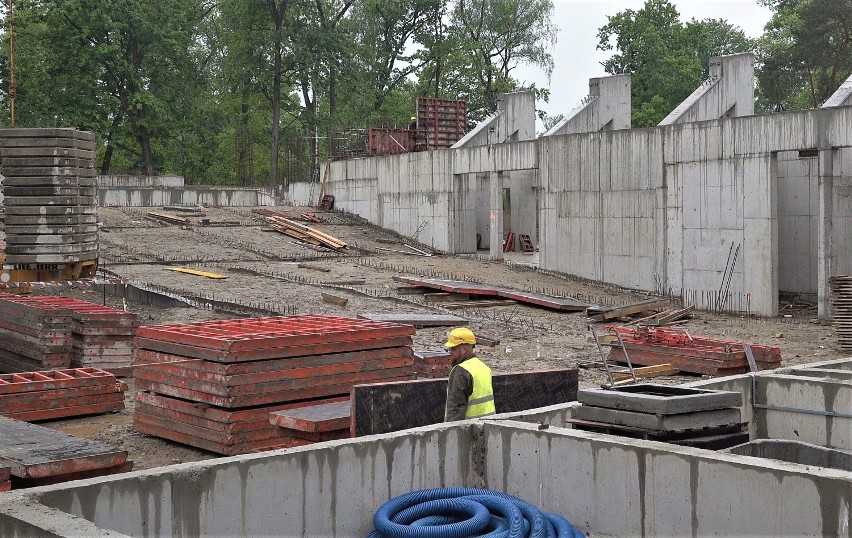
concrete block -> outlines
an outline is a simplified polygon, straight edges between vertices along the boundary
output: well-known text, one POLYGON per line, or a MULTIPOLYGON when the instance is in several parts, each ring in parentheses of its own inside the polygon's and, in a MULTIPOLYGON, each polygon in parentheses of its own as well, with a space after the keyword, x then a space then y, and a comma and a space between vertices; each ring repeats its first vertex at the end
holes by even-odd
POLYGON ((740 393, 675 387, 650 384, 638 384, 614 389, 578 389, 578 402, 588 405, 620 410, 668 415, 737 407, 743 403, 740 393))
POLYGON ((618 425, 663 431, 674 431, 706 428, 741 423, 740 409, 733 408, 664 415, 626 411, 601 407, 583 405, 575 408, 575 417, 579 419, 618 425))

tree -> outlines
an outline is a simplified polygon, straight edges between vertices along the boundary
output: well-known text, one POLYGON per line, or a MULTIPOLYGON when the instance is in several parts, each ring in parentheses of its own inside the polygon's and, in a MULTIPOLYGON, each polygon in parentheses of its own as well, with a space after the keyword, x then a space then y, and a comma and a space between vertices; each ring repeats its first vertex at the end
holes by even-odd
POLYGON ((634 127, 646 127, 656 125, 694 90, 708 74, 709 56, 749 51, 753 44, 740 29, 722 20, 693 20, 684 25, 680 20, 680 14, 668 0, 647 0, 639 11, 628 9, 609 17, 606 25, 599 29, 598 50, 615 50, 613 56, 602 64, 609 74, 632 74, 632 121, 634 127))
POLYGON ((759 44, 759 55, 760 65, 757 72, 762 108, 772 110, 818 107, 829 97, 852 72, 852 3, 848 0, 762 0, 762 4, 772 8, 774 13, 759 44))
POLYGON ((469 112, 475 118, 481 118, 495 109, 497 93, 516 90, 517 84, 510 74, 521 63, 539 66, 550 76, 553 68, 553 60, 550 51, 555 43, 557 29, 552 22, 553 4, 551 0, 457 0, 451 13, 450 35, 457 51, 452 55, 455 62, 447 72, 447 76, 462 84, 457 86, 459 95, 468 94, 469 112), (468 86, 475 91, 466 90, 464 86, 468 86))

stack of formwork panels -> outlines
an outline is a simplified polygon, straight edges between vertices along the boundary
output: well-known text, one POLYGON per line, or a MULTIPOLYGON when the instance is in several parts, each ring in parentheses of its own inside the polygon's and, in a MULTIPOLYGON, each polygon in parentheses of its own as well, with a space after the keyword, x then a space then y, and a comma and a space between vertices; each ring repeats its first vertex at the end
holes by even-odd
POLYGON ((124 392, 128 389, 125 384, 117 381, 115 376, 105 371, 92 368, 53 370, 0 375, 0 415, 24 421, 36 421, 120 411, 124 409, 124 392))
POLYGON ((20 296, 5 294, 0 299, 0 334, 8 344, 0 348, 0 370, 7 372, 26 372, 57 368, 82 367, 94 367, 108 370, 124 376, 131 367, 133 359, 133 340, 138 323, 137 316, 129 312, 76 299, 51 296, 20 296))
POLYGON ((698 389, 650 384, 639 384, 605 389, 579 389, 576 398, 582 404, 574 409, 574 417, 571 421, 574 428, 623 436, 668 442, 681 445, 712 449, 723 449, 748 441, 747 423, 743 423, 741 415, 742 395, 737 392, 698 389))
POLYGON ((66 308, 38 301, 38 297, 8 295, 4 294, 0 299, 0 337, 2 341, 0 348, 0 372, 27 372, 60 368, 69 368, 71 364, 72 339, 70 330, 71 322, 71 312, 66 308))
POLYGON ((467 131, 467 105, 466 101, 418 97, 416 107, 415 151, 426 151, 450 147, 463 137, 467 131))
POLYGON ((91 367, 107 370, 118 375, 127 375, 132 367, 133 357, 133 342, 139 322, 136 314, 110 307, 72 298, 53 296, 32 297, 41 304, 47 304, 60 308, 66 308, 71 311, 71 343, 72 347, 71 366, 76 368, 91 367))
POLYGON ((415 372, 419 378, 437 378, 448 377, 452 364, 452 358, 449 352, 445 350, 424 350, 414 352, 415 363, 414 364, 415 372))
POLYGON ((309 440, 296 437, 269 422, 269 412, 346 400, 354 384, 394 380, 407 380, 415 377, 411 347, 413 326, 337 317, 306 315, 203 322, 186 325, 141 326, 137 331, 135 383, 138 391, 133 426, 138 431, 226 455, 242 454, 265 448, 307 444, 309 440))
POLYGON ((3 190, 5 201, 6 263, 28 270, 59 270, 62 266, 88 260, 97 260, 98 254, 96 211, 97 207, 94 134, 68 128, 18 129, 0 129, 0 152, 2 156, 3 190))

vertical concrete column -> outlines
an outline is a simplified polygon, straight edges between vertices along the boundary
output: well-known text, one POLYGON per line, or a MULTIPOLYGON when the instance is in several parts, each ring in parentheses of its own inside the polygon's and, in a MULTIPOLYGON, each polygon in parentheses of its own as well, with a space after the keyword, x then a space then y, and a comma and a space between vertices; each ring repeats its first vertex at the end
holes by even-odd
POLYGON ((830 293, 829 284, 832 268, 832 237, 833 231, 832 220, 833 210, 832 203, 834 186, 833 175, 833 153, 831 149, 819 150, 818 157, 818 203, 819 207, 818 220, 818 258, 817 262, 818 270, 818 318, 823 319, 830 319, 830 306, 829 301, 830 293))
POLYGON ((490 250, 490 255, 494 258, 499 259, 503 258, 502 239, 503 207, 503 185, 504 179, 502 171, 493 171, 489 173, 490 199, 489 228, 490 250))

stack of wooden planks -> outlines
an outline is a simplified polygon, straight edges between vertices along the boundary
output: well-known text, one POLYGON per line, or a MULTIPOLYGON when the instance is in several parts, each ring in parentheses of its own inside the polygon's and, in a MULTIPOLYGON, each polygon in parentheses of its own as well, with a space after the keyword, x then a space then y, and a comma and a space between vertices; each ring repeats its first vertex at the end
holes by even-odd
POLYGON ((0 334, 8 344, 0 350, 0 370, 7 372, 29 372, 56 368, 81 367, 95 367, 109 370, 119 375, 126 375, 132 363, 132 343, 138 323, 137 316, 129 312, 76 299, 54 296, 23 296, 5 295, 0 300, 0 334))
POLYGON ((0 375, 0 415, 15 419, 27 421, 35 421, 120 411, 124 409, 124 392, 128 389, 125 384, 117 381, 115 376, 105 371, 92 368, 79 368, 75 369, 53 370, 0 375))
POLYGON ((165 222, 171 224, 183 225, 187 225, 191 224, 190 218, 178 217, 165 213, 150 211, 146 213, 147 217, 155 220, 165 222))
POLYGON ((136 343, 138 365, 135 374, 138 393, 133 427, 138 431, 226 455, 242 454, 262 449, 305 444, 311 441, 282 430, 269 422, 269 412, 337 402, 347 398, 352 384, 415 378, 411 345, 412 326, 338 317, 307 315, 204 322, 187 325, 140 326, 136 343))
POLYGON ((586 309, 586 315, 593 321, 601 322, 605 321, 616 320, 627 321, 633 315, 654 312, 661 309, 668 309, 671 305, 670 299, 661 298, 653 298, 623 305, 610 307, 590 307, 586 309))
POLYGON ((304 242, 337 250, 345 249, 347 244, 339 239, 325 233, 292 220, 289 216, 266 209, 258 209, 254 212, 264 215, 270 227, 279 232, 304 242))
MULTIPOLYGON (((620 334, 632 365, 654 365, 667 364, 680 371, 715 376, 723 376, 743 373, 750 370, 744 346, 748 345, 752 350, 759 369, 774 369, 781 365, 781 351, 779 347, 754 344, 745 344, 741 342, 694 336, 682 329, 645 327, 634 329, 623 327, 612 327, 620 334)), ((607 360, 614 362, 626 362, 620 346, 612 346, 607 360)))

